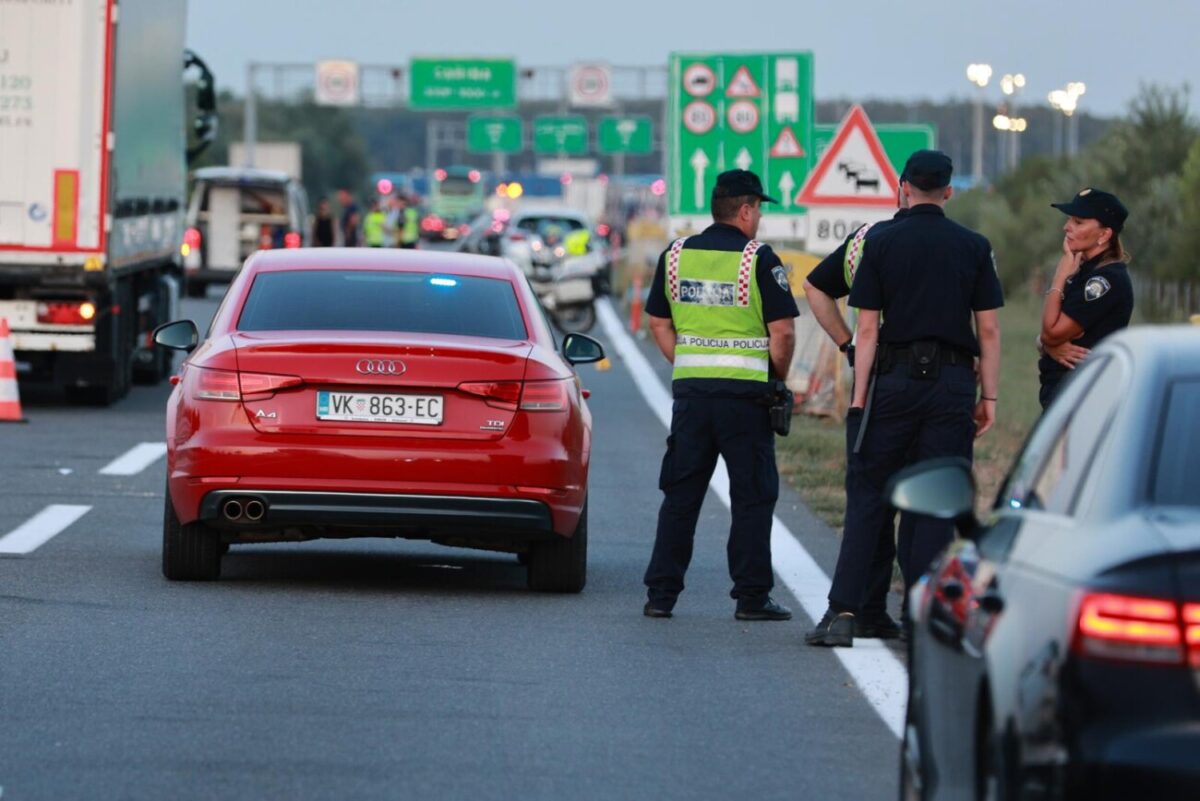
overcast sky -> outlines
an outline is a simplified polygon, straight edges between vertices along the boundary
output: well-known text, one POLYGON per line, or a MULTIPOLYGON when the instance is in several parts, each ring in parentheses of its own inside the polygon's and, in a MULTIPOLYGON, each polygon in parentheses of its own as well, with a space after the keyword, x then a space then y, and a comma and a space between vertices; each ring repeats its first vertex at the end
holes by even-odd
MULTIPOLYGON (((596 59, 618 65, 665 64, 671 51, 703 52, 812 50, 815 57, 816 98, 943 99, 968 96, 973 87, 966 81, 965 66, 977 60, 992 64, 997 74, 1020 71, 1027 76, 1024 103, 1044 103, 1048 92, 1075 80, 1088 85, 1081 106, 1101 114, 1120 114, 1143 81, 1177 85, 1189 80, 1193 115, 1200 109, 1200 3, 1195 0, 1093 0, 1087 3, 1058 0, 914 0, 905 3, 892 0, 740 0, 594 0, 438 0, 190 0, 188 42, 215 70, 219 85, 242 91, 246 61, 294 63, 341 57, 371 64, 405 64, 412 55, 485 55, 514 57, 520 65, 563 65, 596 59)), ((1000 99, 994 78, 988 96, 1000 99)))

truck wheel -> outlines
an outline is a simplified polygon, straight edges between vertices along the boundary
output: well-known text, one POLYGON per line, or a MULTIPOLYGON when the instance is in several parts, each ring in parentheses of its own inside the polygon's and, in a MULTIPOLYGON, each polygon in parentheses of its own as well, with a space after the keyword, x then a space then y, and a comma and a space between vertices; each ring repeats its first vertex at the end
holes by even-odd
POLYGON ((530 548, 527 572, 528 587, 533 591, 564 593, 580 593, 586 584, 587 560, 587 504, 586 499, 576 529, 570 538, 556 537, 551 541, 534 543, 530 548))
POLYGON ((217 532, 201 522, 181 525, 174 510, 168 490, 164 494, 163 562, 162 567, 164 576, 171 580, 193 580, 206 581, 218 579, 220 573, 222 554, 222 546, 217 532))
POLYGON ((186 286, 186 295, 191 298, 202 298, 206 296, 207 286, 205 283, 192 279, 188 279, 186 286))

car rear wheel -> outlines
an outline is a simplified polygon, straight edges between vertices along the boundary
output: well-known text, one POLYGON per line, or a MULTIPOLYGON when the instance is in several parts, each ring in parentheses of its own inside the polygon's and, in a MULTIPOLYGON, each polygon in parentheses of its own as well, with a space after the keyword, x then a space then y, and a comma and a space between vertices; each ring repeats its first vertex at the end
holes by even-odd
POLYGON ((202 298, 206 296, 207 290, 207 284, 203 282, 193 279, 188 279, 186 286, 186 295, 191 298, 202 298))
POLYGON ((534 543, 530 548, 527 572, 529 588, 533 591, 567 593, 580 593, 585 586, 587 566, 587 504, 586 499, 576 529, 571 538, 556 538, 550 541, 534 543))
POLYGON ((200 522, 182 525, 175 513, 169 492, 165 492, 164 507, 163 554, 163 575, 170 580, 214 580, 219 578, 223 549, 217 532, 200 522))

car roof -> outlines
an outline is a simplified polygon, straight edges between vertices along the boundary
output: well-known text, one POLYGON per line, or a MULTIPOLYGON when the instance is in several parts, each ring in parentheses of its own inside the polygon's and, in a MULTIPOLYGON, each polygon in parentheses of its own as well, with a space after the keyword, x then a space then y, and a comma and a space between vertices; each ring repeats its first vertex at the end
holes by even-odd
POLYGON ((587 222, 589 217, 585 211, 576 208, 548 206, 544 207, 522 207, 512 212, 511 219, 520 219, 534 217, 549 217, 572 218, 587 222))
POLYGON ((258 251, 247 264, 246 269, 257 273, 317 270, 359 270, 446 273, 471 277, 500 278, 512 281, 522 274, 515 265, 506 259, 451 251, 413 250, 386 248, 300 248, 258 251))
POLYGON ((197 180, 236 183, 273 183, 286 184, 294 179, 287 173, 282 171, 243 167, 218 166, 197 169, 194 176, 197 180))
POLYGON ((1130 355, 1138 371, 1161 370, 1169 376, 1190 373, 1200 373, 1200 326, 1183 324, 1171 325, 1136 326, 1125 329, 1106 338, 1098 350, 1124 348, 1130 355))

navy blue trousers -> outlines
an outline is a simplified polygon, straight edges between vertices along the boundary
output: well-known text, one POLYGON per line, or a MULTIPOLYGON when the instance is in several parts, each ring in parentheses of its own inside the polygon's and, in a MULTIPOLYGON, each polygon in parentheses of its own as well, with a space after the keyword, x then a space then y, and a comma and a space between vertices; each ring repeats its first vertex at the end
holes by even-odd
MULTIPOLYGON (((890 546, 896 511, 883 495, 888 480, 906 464, 939 457, 955 456, 972 459, 976 384, 973 368, 963 365, 942 365, 937 380, 910 378, 907 366, 902 364, 876 378, 875 394, 860 453, 851 453, 863 416, 855 413, 847 420, 847 464, 846 485, 847 505, 843 538, 828 600, 840 610, 860 612, 871 608, 882 573, 880 567, 890 546)), ((902 525, 895 553, 908 589, 954 537, 953 523, 913 514, 911 525, 902 525)))
POLYGON ((665 496, 659 511, 655 544, 645 577, 649 600, 670 608, 684 588, 684 577, 692 556, 695 527, 719 455, 724 458, 729 473, 732 519, 727 547, 728 566, 733 585, 731 595, 742 609, 761 608, 773 586, 770 540, 774 507, 778 496, 778 479, 774 443, 767 407, 754 400, 718 398, 675 399, 670 433, 658 483, 665 496))

